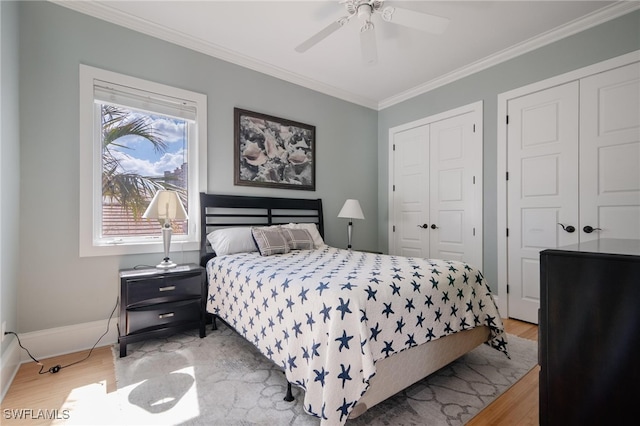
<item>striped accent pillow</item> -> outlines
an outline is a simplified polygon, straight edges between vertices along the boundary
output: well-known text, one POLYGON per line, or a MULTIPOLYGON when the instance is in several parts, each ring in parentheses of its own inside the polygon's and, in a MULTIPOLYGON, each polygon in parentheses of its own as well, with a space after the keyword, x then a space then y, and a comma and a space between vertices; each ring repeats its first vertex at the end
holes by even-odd
POLYGON ((279 227, 252 227, 251 232, 256 245, 261 256, 268 256, 276 254, 281 254, 290 252, 290 247, 287 242, 279 227))
POLYGON ((281 231, 285 238, 291 250, 309 250, 314 248, 314 241, 310 233, 305 229, 295 229, 283 227, 281 231))

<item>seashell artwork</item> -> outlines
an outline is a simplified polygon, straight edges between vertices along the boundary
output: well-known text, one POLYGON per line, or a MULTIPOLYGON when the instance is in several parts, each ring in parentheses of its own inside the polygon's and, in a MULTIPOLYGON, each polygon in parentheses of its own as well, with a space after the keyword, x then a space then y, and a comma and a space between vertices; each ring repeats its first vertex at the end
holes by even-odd
POLYGON ((271 159, 276 158, 276 157, 286 159, 286 150, 278 143, 278 139, 275 136, 270 130, 264 133, 266 138, 265 143, 265 148, 267 156, 271 159))
POLYGON ((235 174, 234 183, 238 185, 259 186, 305 190, 315 190, 315 126, 308 125, 263 114, 235 108, 234 112, 235 160, 235 174))
POLYGON ((307 155, 303 150, 299 149, 296 150, 296 151, 289 155, 289 162, 294 165, 299 165, 305 163, 309 161, 309 159, 307 155))
POLYGON ((250 142, 252 143, 248 143, 242 154, 243 158, 250 164, 254 166, 258 166, 264 164, 268 159, 267 155, 265 155, 264 151, 259 147, 257 143, 250 142))

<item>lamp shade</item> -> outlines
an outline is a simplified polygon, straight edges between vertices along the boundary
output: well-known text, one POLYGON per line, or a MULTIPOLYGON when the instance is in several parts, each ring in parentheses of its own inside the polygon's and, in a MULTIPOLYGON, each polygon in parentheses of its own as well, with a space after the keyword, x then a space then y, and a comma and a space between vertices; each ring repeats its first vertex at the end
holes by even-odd
POLYGON ((188 217, 186 212, 177 192, 168 190, 158 190, 142 217, 149 219, 153 219, 186 220, 188 217))
POLYGON ((354 199, 347 199, 345 203, 337 216, 341 218, 358 219, 365 219, 365 218, 358 200, 354 199))

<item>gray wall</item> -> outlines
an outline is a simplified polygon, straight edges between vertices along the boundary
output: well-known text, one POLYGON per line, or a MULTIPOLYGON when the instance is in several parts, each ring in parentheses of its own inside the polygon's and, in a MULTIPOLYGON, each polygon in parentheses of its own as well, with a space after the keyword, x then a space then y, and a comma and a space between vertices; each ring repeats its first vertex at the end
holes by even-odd
MULTIPOLYGON (((20 189, 19 122, 17 105, 19 105, 18 90, 18 54, 19 50, 18 35, 18 9, 15 3, 0 2, 0 321, 6 321, 8 331, 15 331, 17 327, 18 260, 18 248, 20 244, 18 224, 19 220, 20 189)), ((0 353, 4 352, 13 338, 9 337, 2 342, 0 353)))
MULTIPOLYGON (((208 191, 218 193, 315 198, 323 198, 327 244, 346 247, 346 221, 336 217, 346 198, 360 199, 367 220, 357 222, 353 246, 373 250, 377 245, 377 112, 331 97, 150 37, 75 12, 60 6, 44 2, 20 2, 20 50, 21 184, 20 259, 18 301, 18 326, 20 333, 105 319, 115 304, 118 292, 118 269, 157 262, 161 254, 80 258, 78 253, 79 183, 79 145, 78 130, 78 67, 80 63, 206 94, 208 99, 208 191), (315 125, 317 142, 316 191, 270 190, 233 186, 233 107, 239 107, 315 125)), ((179 262, 198 261, 198 252, 172 253, 172 259, 179 262)))
POLYGON ((378 199, 379 221, 378 227, 379 247, 386 250, 389 238, 387 229, 388 213, 388 133, 390 128, 481 100, 484 108, 484 167, 484 186, 483 190, 484 208, 484 258, 483 271, 493 291, 497 292, 497 96, 501 93, 640 49, 640 12, 636 11, 495 66, 380 111, 378 118, 378 180, 379 188, 378 199))
MULTIPOLYGON (((388 128, 480 100, 484 100, 484 160, 485 274, 495 290, 496 274, 496 98, 499 93, 640 48, 640 12, 633 13, 376 113, 364 108, 86 16, 48 2, 21 2, 17 6, 2 2, 2 174, 0 183, 3 221, 0 230, 2 249, 1 295, 3 312, 21 333, 105 319, 115 304, 118 291, 118 269, 158 261, 158 255, 118 256, 83 258, 78 257, 79 213, 78 67, 81 63, 207 94, 208 98, 208 192, 316 198, 324 200, 327 244, 346 247, 346 221, 335 217, 346 198, 359 198, 367 220, 355 222, 354 247, 362 249, 387 249, 388 160, 387 156, 388 128), (233 186, 233 107, 239 107, 315 125, 317 133, 317 188, 316 192, 260 189, 233 186), (6 20, 15 17, 15 7, 19 13, 19 67, 15 66, 18 44, 4 35, 17 29, 14 21, 5 27, 6 20), (20 210, 6 211, 5 207, 20 202, 20 210), (19 103, 20 127, 13 111, 19 103), (15 93, 19 75, 19 92, 15 93)), ((173 253, 172 258, 180 262, 197 261, 197 252, 173 253)))

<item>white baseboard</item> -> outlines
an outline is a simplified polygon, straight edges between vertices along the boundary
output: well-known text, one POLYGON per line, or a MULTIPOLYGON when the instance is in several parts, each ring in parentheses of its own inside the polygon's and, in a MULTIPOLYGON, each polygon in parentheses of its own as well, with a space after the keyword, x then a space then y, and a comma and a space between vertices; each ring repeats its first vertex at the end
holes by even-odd
POLYGON ((3 400, 20 366, 20 349, 16 339, 12 337, 12 340, 8 347, 3 353, 0 360, 0 402, 3 400))
MULTIPOLYGON (((23 346, 28 349, 32 356, 39 360, 80 351, 92 348, 103 334, 107 333, 99 342, 96 347, 104 346, 114 344, 117 340, 118 336, 117 327, 118 319, 112 318, 110 324, 107 319, 97 321, 43 330, 21 334, 19 336, 23 346), (107 324, 109 328, 107 332, 107 324)), ((22 349, 21 358, 21 362, 25 362, 32 361, 28 354, 22 349)))

